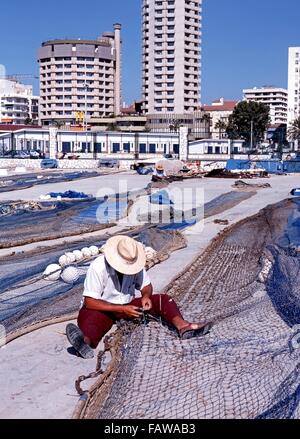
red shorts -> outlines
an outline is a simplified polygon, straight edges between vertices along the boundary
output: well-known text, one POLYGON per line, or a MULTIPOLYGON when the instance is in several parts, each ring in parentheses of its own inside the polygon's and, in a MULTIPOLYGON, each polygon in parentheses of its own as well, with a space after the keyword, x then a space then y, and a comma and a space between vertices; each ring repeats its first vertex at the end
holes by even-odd
MULTIPOLYGON (((78 325, 84 335, 90 339, 92 348, 96 348, 103 337, 111 328, 116 321, 124 317, 119 314, 117 315, 111 312, 104 312, 87 309, 84 305, 80 311, 78 317, 78 325)), ((166 322, 172 323, 175 317, 182 317, 177 305, 173 299, 167 295, 154 295, 151 297, 152 305, 152 309, 150 314, 162 317, 166 322)), ((129 305, 140 307, 142 306, 140 298, 133 300, 129 305)))

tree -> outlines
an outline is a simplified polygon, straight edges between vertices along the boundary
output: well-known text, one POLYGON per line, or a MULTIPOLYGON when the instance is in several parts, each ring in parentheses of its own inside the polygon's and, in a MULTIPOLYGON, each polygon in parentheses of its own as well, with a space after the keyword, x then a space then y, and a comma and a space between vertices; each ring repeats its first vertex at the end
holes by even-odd
POLYGON ((289 138, 293 141, 300 141, 300 117, 297 117, 292 123, 289 129, 288 130, 288 134, 289 138))
POLYGON ((52 126, 54 126, 58 128, 59 129, 63 127, 65 125, 63 121, 61 120, 53 120, 52 122, 52 126))
POLYGON ((246 142, 247 146, 250 146, 251 142, 251 133, 254 147, 263 137, 270 122, 269 112, 270 113, 269 106, 259 102, 251 101, 241 101, 235 108, 232 114, 230 115, 228 125, 226 131, 229 138, 232 139, 243 138, 246 142))
POLYGON ((25 125, 29 125, 33 124, 33 120, 29 117, 27 117, 24 122, 25 125))
POLYGON ((226 131, 227 127, 227 125, 224 121, 220 119, 215 125, 215 129, 218 130, 219 130, 219 139, 221 139, 222 135, 223 132, 226 131))
POLYGON ((174 119, 170 125, 169 127, 170 131, 170 132, 174 132, 176 133, 178 132, 181 125, 181 122, 178 120, 174 119))
POLYGON ((204 113, 201 118, 200 121, 200 122, 205 123, 205 130, 208 134, 210 138, 211 137, 211 133, 210 129, 211 123, 211 117, 210 113, 204 113))
POLYGON ((106 131, 118 131, 118 129, 115 122, 111 122, 113 123, 109 123, 107 126, 106 131))

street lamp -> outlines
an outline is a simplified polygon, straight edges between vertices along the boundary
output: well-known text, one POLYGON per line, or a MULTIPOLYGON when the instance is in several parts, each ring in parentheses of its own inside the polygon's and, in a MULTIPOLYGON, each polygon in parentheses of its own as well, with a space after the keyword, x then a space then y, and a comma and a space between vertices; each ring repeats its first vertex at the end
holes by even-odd
POLYGON ((87 129, 88 131, 87 116, 87 93, 89 89, 89 86, 87 82, 86 81, 84 86, 85 90, 85 125, 86 137, 85 152, 87 152, 88 148, 88 136, 87 129))
POLYGON ((254 127, 254 122, 252 118, 251 121, 251 133, 250 148, 252 152, 253 148, 253 137, 254 137, 253 133, 254 127))

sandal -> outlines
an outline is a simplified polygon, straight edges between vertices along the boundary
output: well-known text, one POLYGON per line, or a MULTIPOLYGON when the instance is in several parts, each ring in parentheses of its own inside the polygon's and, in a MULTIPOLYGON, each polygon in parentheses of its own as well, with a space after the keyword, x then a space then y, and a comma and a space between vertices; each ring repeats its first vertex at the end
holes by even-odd
POLYGON ((186 340, 195 337, 200 336, 204 336, 208 334, 213 326, 212 323, 208 323, 196 329, 192 329, 191 327, 192 323, 182 328, 178 331, 180 340, 186 340))
POLYGON ((90 359, 94 358, 94 352, 92 348, 86 343, 84 341, 84 336, 80 328, 75 325, 71 323, 66 326, 66 333, 68 340, 70 343, 79 354, 85 359, 90 359))

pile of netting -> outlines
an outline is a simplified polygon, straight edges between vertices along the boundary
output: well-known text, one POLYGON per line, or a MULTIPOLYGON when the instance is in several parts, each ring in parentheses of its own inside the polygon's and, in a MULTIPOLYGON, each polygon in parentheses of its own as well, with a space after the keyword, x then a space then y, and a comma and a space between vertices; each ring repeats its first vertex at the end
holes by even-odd
POLYGON ((111 341, 113 347, 111 364, 90 391, 77 407, 76 416, 88 418, 115 419, 208 419, 300 418, 300 382, 299 367, 300 353, 297 342, 297 325, 300 321, 300 255, 281 245, 277 238, 282 237, 287 224, 298 208, 292 201, 287 201, 273 208, 267 208, 253 218, 243 221, 216 239, 205 252, 201 255, 170 284, 166 292, 177 300, 186 318, 196 322, 211 321, 215 323, 208 336, 182 341, 178 338, 176 331, 160 322, 146 322, 132 327, 124 323, 111 341))
MULTIPOLYGON (((78 242, 64 244, 48 248, 34 250, 26 253, 26 259, 23 254, 8 256, 0 260, 0 324, 4 325, 9 340, 43 326, 77 317, 79 307, 82 296, 83 284, 88 267, 91 261, 84 261, 76 265, 81 275, 74 285, 67 284, 60 279, 56 281, 49 281, 43 278, 42 274, 47 265, 56 263, 62 252, 72 251, 78 247, 78 242)), ((127 233, 141 242, 146 247, 152 248, 155 252, 147 256, 146 268, 151 267, 167 259, 171 253, 186 246, 186 241, 182 234, 176 231, 165 231, 149 226, 145 226, 127 233)), ((102 235, 102 239, 91 238, 80 241, 80 246, 103 245, 105 241, 102 235)))
POLYGON ((81 179, 96 177, 99 175, 98 172, 92 171, 77 171, 73 172, 55 171, 56 172, 51 171, 51 173, 43 172, 42 174, 34 173, 18 175, 14 175, 7 177, 2 177, 0 181, 0 193, 5 192, 12 191, 29 188, 38 185, 66 182, 81 179))

